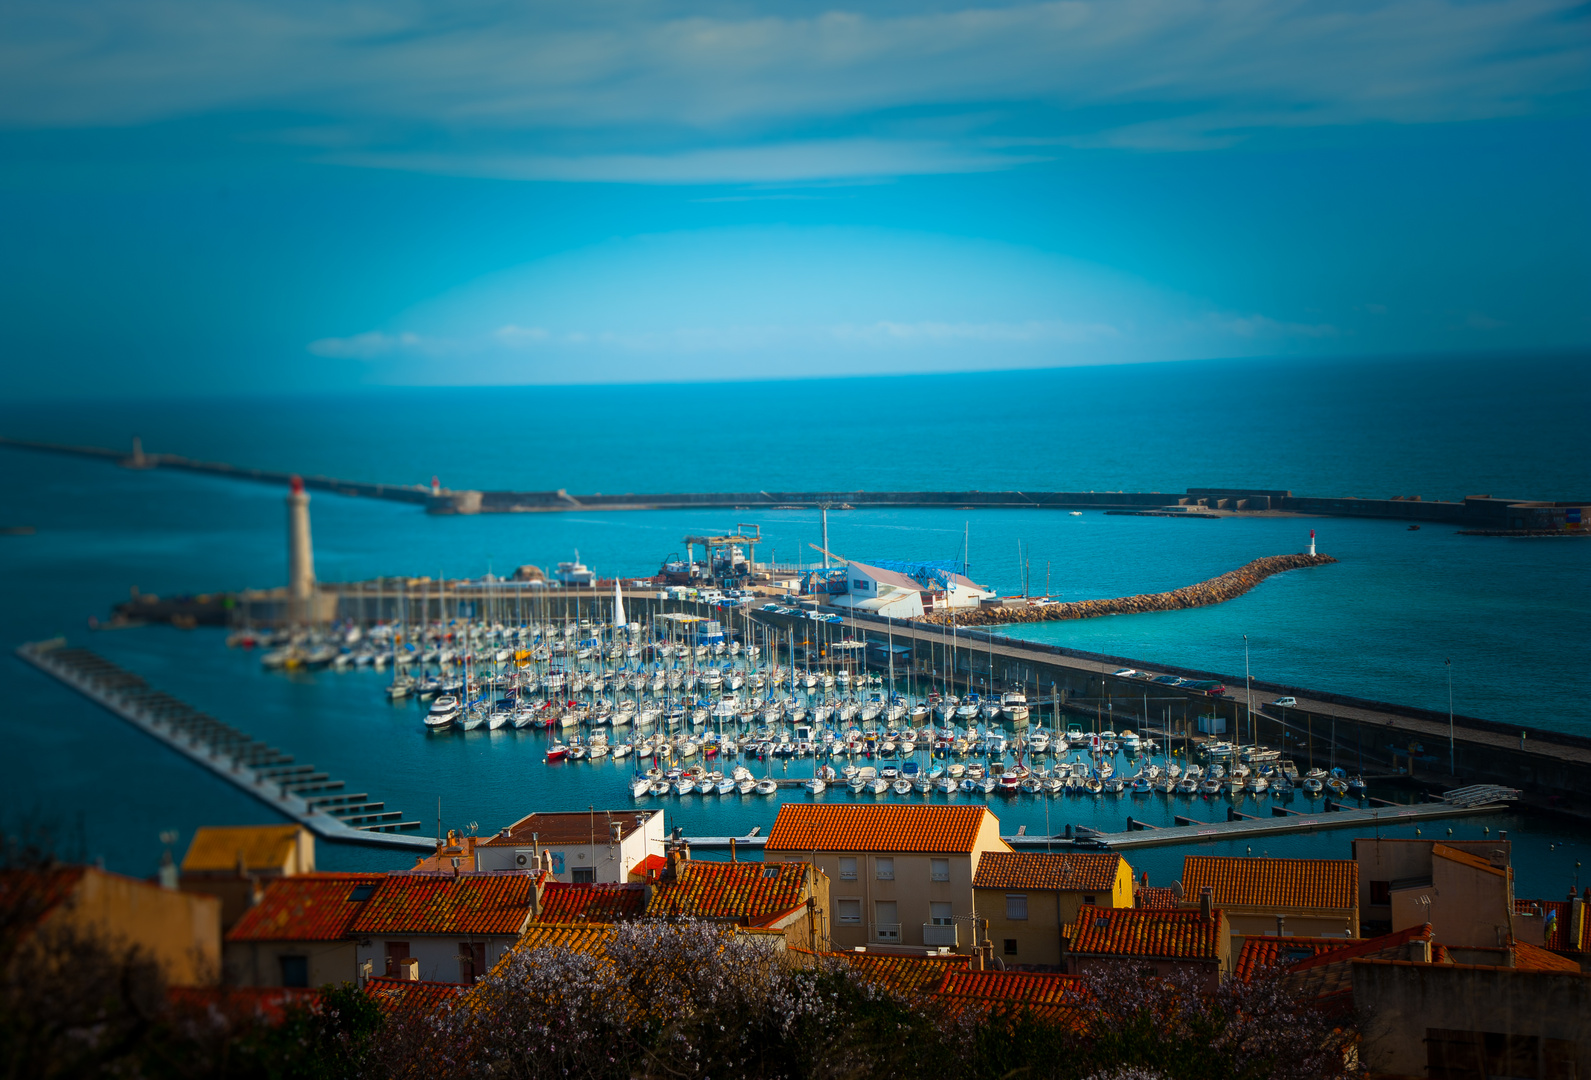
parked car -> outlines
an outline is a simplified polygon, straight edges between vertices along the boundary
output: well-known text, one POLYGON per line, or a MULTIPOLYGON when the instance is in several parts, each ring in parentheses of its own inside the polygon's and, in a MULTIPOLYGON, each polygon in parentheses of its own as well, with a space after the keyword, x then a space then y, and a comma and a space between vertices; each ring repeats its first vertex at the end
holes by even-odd
POLYGON ((1113 675, 1117 677, 1131 677, 1139 673, 1135 669, 1129 668, 1123 668, 1114 672, 1113 675))
POLYGON ((1177 677, 1168 675, 1162 675, 1151 680, 1156 683, 1171 686, 1177 686, 1182 680, 1177 677))
POLYGON ((1296 708, 1298 704, 1295 697, 1291 696, 1283 696, 1270 703, 1273 707, 1284 708, 1296 708))

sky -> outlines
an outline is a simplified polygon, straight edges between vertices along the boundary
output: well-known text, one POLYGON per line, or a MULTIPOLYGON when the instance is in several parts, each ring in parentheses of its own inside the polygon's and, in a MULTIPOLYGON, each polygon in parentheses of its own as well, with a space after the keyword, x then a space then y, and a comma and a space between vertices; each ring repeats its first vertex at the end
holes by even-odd
POLYGON ((1581 350, 1591 343, 1591 7, 1561 0, 1067 0, 1052 2, 788 3, 357 0, 8 0, 0 13, 0 390, 12 398, 276 392, 380 385, 647 382, 1023 368, 1209 358, 1581 350))

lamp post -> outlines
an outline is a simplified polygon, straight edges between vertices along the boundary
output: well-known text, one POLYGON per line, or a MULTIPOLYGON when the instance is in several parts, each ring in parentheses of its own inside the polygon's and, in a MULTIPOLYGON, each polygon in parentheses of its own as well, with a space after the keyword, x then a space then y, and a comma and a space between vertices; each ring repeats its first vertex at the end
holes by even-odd
POLYGON ((1449 694, 1450 775, 1456 777, 1454 730, 1454 719, 1451 659, 1446 657, 1443 662, 1446 668, 1449 694))
POLYGON ((1249 655, 1248 637, 1244 633, 1243 638, 1245 653, 1245 674, 1247 705, 1247 715, 1250 723, 1251 744, 1257 745, 1255 737, 1254 723, 1252 713, 1252 686, 1249 655))

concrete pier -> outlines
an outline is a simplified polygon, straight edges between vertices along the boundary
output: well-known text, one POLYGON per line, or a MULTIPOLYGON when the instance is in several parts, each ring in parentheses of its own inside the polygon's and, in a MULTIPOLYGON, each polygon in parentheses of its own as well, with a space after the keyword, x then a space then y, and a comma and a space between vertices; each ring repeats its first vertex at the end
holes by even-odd
POLYGON ((153 688, 138 677, 86 650, 69 648, 63 639, 19 646, 17 656, 288 818, 301 824, 326 840, 427 852, 435 850, 435 840, 398 831, 420 828, 419 821, 401 821, 402 815, 363 795, 327 796, 344 785, 309 765, 296 764, 289 756, 153 688))

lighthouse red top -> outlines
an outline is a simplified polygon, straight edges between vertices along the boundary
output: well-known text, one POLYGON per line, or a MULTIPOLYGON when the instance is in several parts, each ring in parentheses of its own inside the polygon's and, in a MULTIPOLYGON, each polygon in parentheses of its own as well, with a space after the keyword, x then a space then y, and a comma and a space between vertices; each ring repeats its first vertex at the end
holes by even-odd
POLYGON ((297 494, 303 493, 304 489, 304 485, 301 477, 297 475, 293 475, 290 479, 290 485, 292 493, 297 494))

